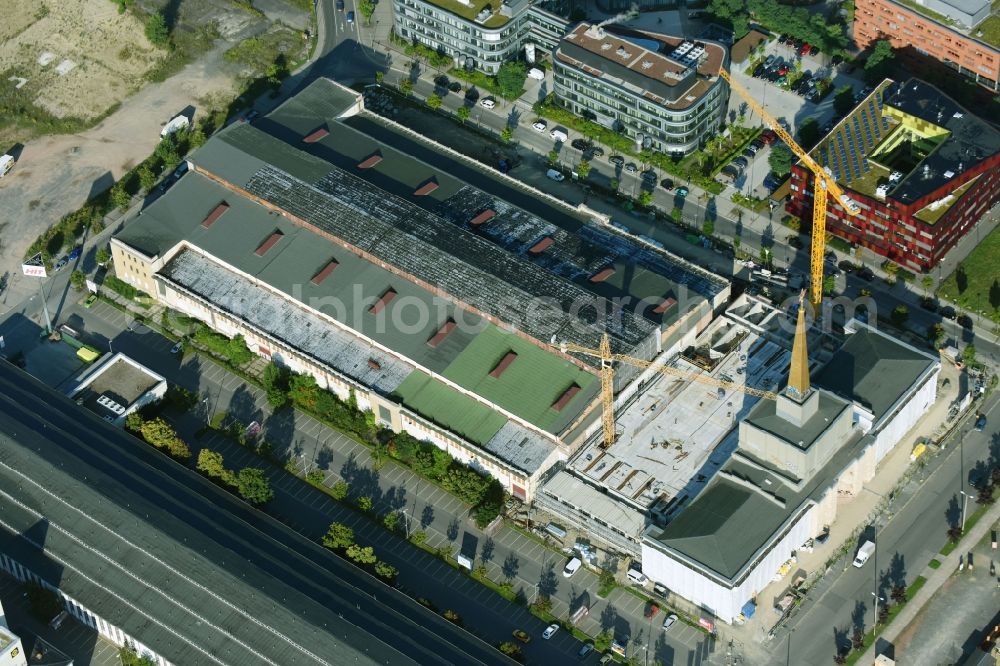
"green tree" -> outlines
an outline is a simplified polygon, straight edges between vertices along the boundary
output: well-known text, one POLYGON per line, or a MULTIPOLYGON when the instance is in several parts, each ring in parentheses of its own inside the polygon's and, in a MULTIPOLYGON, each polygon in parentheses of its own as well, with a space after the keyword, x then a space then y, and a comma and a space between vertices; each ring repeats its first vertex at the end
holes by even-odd
POLYGON ((478 504, 484 496, 490 484, 490 479, 481 475, 470 468, 462 466, 456 464, 448 470, 441 483, 444 488, 454 493, 461 499, 473 505, 478 504))
POLYGON ((373 505, 372 499, 367 496, 361 496, 357 498, 357 505, 359 509, 366 512, 371 510, 373 505))
POLYGON ((683 218, 683 213, 682 209, 678 207, 674 207, 670 213, 672 220, 677 223, 681 222, 683 218))
POLYGON ((413 85, 412 81, 408 78, 405 78, 400 81, 399 86, 399 90, 402 95, 408 96, 412 93, 413 85))
POLYGON ((380 71, 376 71, 374 76, 375 78, 376 83, 381 84, 384 79, 384 72, 379 70, 380 71))
POLYGON ((463 123, 467 121, 471 114, 470 108, 462 104, 456 111, 456 115, 459 119, 463 123))
POLYGON ((823 292, 829 295, 834 293, 835 287, 835 280, 834 276, 830 275, 825 275, 823 282, 823 292))
POLYGON ((855 107, 853 86, 847 85, 838 89, 834 97, 833 106, 836 114, 840 116, 845 116, 855 107))
POLYGON ((358 10, 365 19, 366 23, 371 24, 371 19, 376 7, 373 0, 360 0, 357 5, 358 10))
POLYGON ((714 225, 714 220, 708 219, 703 222, 702 227, 702 231, 704 235, 709 236, 713 236, 715 228, 714 225))
POLYGON ((638 199, 639 206, 647 207, 653 203, 653 193, 646 190, 640 192, 638 199))
POLYGON ((305 478, 307 482, 315 486, 319 486, 323 484, 325 480, 325 474, 323 470, 318 468, 310 470, 306 475, 305 478))
POLYGON ((272 361, 266 366, 261 379, 269 404, 276 410, 281 408, 288 404, 289 400, 289 388, 290 372, 288 369, 278 365, 272 361))
POLYGON ((383 517, 383 524, 385 528, 394 532, 399 522, 400 517, 398 512, 394 511, 387 514, 383 517))
POLYGON ((890 317, 891 321, 898 327, 901 327, 907 320, 909 316, 908 307, 904 304, 899 304, 892 310, 890 317))
POLYGON ((411 542, 418 546, 425 543, 427 539, 427 533, 421 530, 417 530, 411 534, 410 539, 411 542))
POLYGON ((377 560, 372 547, 370 546, 363 547, 356 544, 352 544, 346 548, 346 555, 352 560, 360 564, 374 564, 377 560))
POLYGON ((548 165, 553 166, 557 164, 559 160, 559 153, 555 150, 551 150, 547 155, 548 165))
POLYGON ((442 104, 442 100, 440 96, 436 94, 430 94, 426 99, 426 105, 433 110, 439 109, 442 104))
POLYGON ((393 580, 398 575, 398 571, 394 566, 382 561, 376 561, 374 568, 376 575, 386 580, 393 580))
POLYGON ((506 61, 499 69, 496 76, 496 82, 498 91, 501 96, 507 99, 517 99, 524 91, 524 85, 527 75, 527 68, 525 63, 520 61, 506 61))
POLYGON ((127 210, 131 202, 131 196, 126 189, 124 182, 120 180, 113 185, 110 191, 110 201, 114 207, 122 211, 127 210))
POLYGON ((613 192, 617 192, 619 188, 620 184, 619 179, 615 178, 611 178, 609 181, 609 187, 613 192))
POLYGON ((165 450, 170 455, 179 459, 190 459, 190 451, 186 444, 178 437, 175 430, 165 421, 158 417, 151 420, 142 422, 140 429, 143 439, 148 443, 156 448, 165 450))
POLYGON ((717 18, 729 23, 732 26, 734 34, 734 39, 739 39, 749 32, 749 13, 747 3, 743 0, 711 0, 707 6, 708 12, 717 18))
POLYGON ((110 260, 111 256, 109 250, 105 247, 101 247, 96 250, 95 256, 95 260, 98 265, 105 265, 110 260))
POLYGON ((921 280, 921 283, 924 289, 929 292, 933 289, 934 281, 933 277, 929 275, 925 275, 921 280))
POLYGON ((119 658, 122 666, 156 666, 157 662, 150 655, 146 654, 141 656, 136 653, 135 649, 127 645, 119 649, 119 658))
POLYGON ((196 469, 210 478, 221 478, 226 470, 224 463, 224 459, 221 453, 203 447, 199 452, 197 459, 196 469))
POLYGON ((505 143, 509 143, 512 139, 513 135, 513 131, 511 127, 507 126, 501 130, 501 138, 505 143))
POLYGON ((579 178, 583 179, 587 178, 591 170, 591 166, 589 161, 584 159, 579 162, 575 170, 579 178))
POLYGON ((237 476, 237 491, 242 498, 252 505, 260 506, 273 499, 274 493, 263 470, 259 468, 246 467, 240 470, 237 476))
POLYGON ((939 348, 945 336, 945 331, 943 325, 939 323, 935 323, 928 327, 927 336, 928 341, 936 348, 939 348))
POLYGON ((894 63, 895 57, 895 53, 890 42, 887 40, 883 39, 876 42, 869 55, 865 64, 865 75, 866 81, 870 84, 877 84, 887 77, 894 63))
POLYGON ((498 647, 499 651, 517 661, 521 661, 522 655, 521 650, 519 646, 512 642, 506 641, 500 643, 498 647))
POLYGON ((327 534, 322 539, 322 545, 327 548, 334 550, 338 550, 345 549, 354 544, 354 533, 351 527, 342 523, 337 522, 333 522, 329 527, 327 534))
POLYGON ((154 45, 164 47, 169 44, 169 31, 164 17, 161 13, 157 12, 149 16, 145 25, 145 34, 148 40, 154 45))
POLYGON ((136 173, 142 190, 147 192, 151 190, 156 181, 156 176, 148 164, 144 162, 137 168, 136 173))
POLYGON ((86 276, 84 272, 80 270, 74 270, 70 276, 70 282, 73 288, 77 291, 82 291, 86 284, 86 276))
POLYGON ((800 145, 807 150, 811 150, 819 140, 821 136, 821 130, 815 118, 809 117, 804 120, 798 129, 798 136, 800 145))
POLYGON ((141 428, 144 421, 141 414, 137 411, 136 411, 126 415, 125 426, 126 430, 135 434, 141 434, 141 428))
POLYGON ((769 166, 774 173, 779 176, 784 176, 789 173, 793 162, 793 156, 791 150, 782 145, 772 146, 768 159, 769 166))
POLYGON ((499 499, 491 499, 482 502, 474 511, 474 519, 478 527, 482 529, 488 525, 501 513, 502 507, 499 499))
POLYGON ((330 494, 334 499, 342 501, 346 498, 349 492, 349 484, 342 480, 337 480, 330 489, 330 494))
POLYGON ((974 365, 977 359, 976 354, 976 349, 974 344, 969 344, 962 350, 962 359, 966 366, 970 366, 974 365))

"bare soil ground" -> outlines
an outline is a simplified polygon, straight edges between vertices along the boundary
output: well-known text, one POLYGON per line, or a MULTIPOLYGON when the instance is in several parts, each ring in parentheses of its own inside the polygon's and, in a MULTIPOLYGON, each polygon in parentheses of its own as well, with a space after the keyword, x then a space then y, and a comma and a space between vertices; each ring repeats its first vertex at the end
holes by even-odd
MULTIPOLYGON (((121 106, 90 129, 72 134, 44 136, 25 142, 14 170, 0 181, 0 277, 9 274, 8 286, 0 295, 0 314, 31 294, 34 287, 22 278, 20 266, 25 250, 41 231, 81 206, 91 196, 108 188, 118 177, 148 156, 160 139, 160 128, 179 112, 193 108, 196 121, 201 113, 224 106, 236 95, 243 64, 226 62, 222 54, 234 45, 258 35, 282 31, 275 21, 292 26, 309 26, 308 12, 301 11, 299 0, 266 0, 264 19, 227 0, 183 0, 173 35, 175 43, 211 23, 220 37, 209 51, 164 82, 143 84, 143 75, 161 61, 146 41, 141 23, 127 15, 118 15, 115 3, 105 0, 58 0, 41 0, 41 4, 15 0, 0 0, 0 72, 16 60, 36 68, 40 49, 58 56, 46 66, 51 71, 67 58, 78 64, 61 78, 68 80, 79 73, 77 88, 47 90, 40 102, 53 112, 62 109, 77 116, 87 109, 99 117, 120 100, 121 106), (127 46, 137 53, 134 59, 119 57, 127 46), (114 87, 108 80, 120 75, 123 87, 114 87), (44 30, 52 30, 54 37, 46 41, 44 30)), ((0 152, 18 138, 0 136, 0 152)), ((159 9, 163 2, 147 2, 139 0, 146 10, 159 9)), ((3 78, 0 86, 16 84, 3 78)))
POLYGON ((57 117, 96 118, 142 85, 145 74, 166 57, 166 51, 152 46, 147 40, 139 19, 128 13, 119 15, 113 2, 92 0, 43 0, 39 4, 19 0, 0 0, 0 16, 4 17, 0 30, 0 72, 7 73, 0 85, 9 86, 19 83, 6 78, 12 76, 24 79, 23 86, 35 103, 57 117))

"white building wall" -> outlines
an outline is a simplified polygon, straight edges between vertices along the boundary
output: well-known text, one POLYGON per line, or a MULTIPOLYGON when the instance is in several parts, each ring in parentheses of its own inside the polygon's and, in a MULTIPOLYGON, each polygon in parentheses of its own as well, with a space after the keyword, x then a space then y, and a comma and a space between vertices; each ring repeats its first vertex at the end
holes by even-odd
POLYGON ((665 585, 675 593, 710 612, 723 622, 732 623, 746 602, 752 599, 771 582, 779 567, 791 557, 793 552, 812 536, 812 512, 815 508, 811 505, 787 532, 762 558, 735 587, 724 585, 692 568, 650 544, 647 538, 642 545, 642 571, 650 578, 665 585))
MULTIPOLYGON (((158 655, 152 650, 126 633, 118 627, 109 623, 105 620, 85 607, 78 601, 39 577, 17 561, 5 554, 0 553, 0 568, 22 582, 32 581, 56 594, 67 613, 79 621, 84 625, 92 628, 100 635, 118 647, 128 646, 135 650, 137 654, 150 657, 157 666, 175 666, 170 662, 158 655)), ((5 662, 0 657, 0 665, 6 666, 5 662)))
POLYGON ((895 413, 889 412, 886 422, 876 436, 875 453, 875 462, 876 466, 914 426, 936 400, 937 392, 937 382, 940 366, 937 364, 918 391, 903 405, 895 413))

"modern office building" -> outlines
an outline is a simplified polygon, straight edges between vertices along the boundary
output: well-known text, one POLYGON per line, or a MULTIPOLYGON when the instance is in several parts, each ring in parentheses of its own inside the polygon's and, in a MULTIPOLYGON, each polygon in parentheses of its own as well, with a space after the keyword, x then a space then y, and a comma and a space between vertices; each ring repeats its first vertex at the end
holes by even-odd
POLYGON ((860 323, 848 328, 849 338, 811 382, 803 307, 799 311, 787 386, 775 400, 759 400, 738 424, 739 446, 694 500, 666 525, 649 525, 642 544, 643 573, 727 623, 753 612, 748 607, 769 584, 787 574, 793 553, 835 521, 841 504, 862 492, 865 483, 874 476, 878 463, 904 438, 936 398, 938 360, 860 323))
MULTIPOLYGON (((832 199, 828 203, 827 230, 855 245, 866 248, 910 270, 925 271, 933 268, 1000 198, 1000 132, 925 82, 912 79, 904 82, 884 81, 833 129, 811 152, 812 157, 834 174, 838 183, 861 208, 860 215, 850 216, 832 199)), ((808 170, 799 163, 792 168, 789 212, 805 220, 811 217, 813 180, 808 170)))
POLYGON ((891 0, 857 0, 853 27, 854 39, 860 49, 867 49, 880 39, 888 39, 900 56, 918 67, 926 64, 928 60, 935 60, 995 91, 1000 90, 1000 14, 991 12, 990 0, 927 0, 917 3, 902 3, 891 0))
POLYGON ((566 19, 546 9, 546 5, 528 0, 515 0, 496 2, 485 0, 394 0, 394 32, 399 37, 417 42, 453 57, 457 66, 478 69, 490 74, 495 74, 503 62, 518 58, 525 46, 530 44, 544 51, 550 50, 569 26, 566 19))
POLYGON ((603 126, 622 131, 640 146, 668 153, 689 153, 701 146, 723 126, 728 102, 728 86, 718 73, 728 65, 728 50, 716 42, 696 41, 645 31, 582 23, 565 36, 553 53, 554 90, 557 101, 575 114, 593 118, 603 126))
POLYGON ((106 354, 101 361, 86 369, 79 377, 68 393, 69 397, 109 422, 120 426, 124 425, 126 417, 146 405, 164 398, 168 386, 165 378, 121 353, 106 354))
POLYGON ((6 619, 2 604, 0 602, 0 666, 27 666, 27 662, 23 644, 19 636, 12 631, 6 619))
MULTIPOLYGON (((188 158, 190 171, 111 241, 117 277, 228 336, 242 335, 253 353, 314 377, 321 386, 373 413, 380 424, 445 448, 454 458, 491 474, 515 497, 531 499, 540 475, 599 425, 598 362, 560 350, 563 340, 596 350, 606 332, 613 349, 648 360, 684 347, 728 300, 729 286, 725 280, 623 234, 592 217, 383 119, 364 112, 357 93, 321 79, 256 123, 230 125, 188 158), (381 139, 368 134, 377 125, 381 139)), ((621 372, 619 390, 636 374, 621 372)))

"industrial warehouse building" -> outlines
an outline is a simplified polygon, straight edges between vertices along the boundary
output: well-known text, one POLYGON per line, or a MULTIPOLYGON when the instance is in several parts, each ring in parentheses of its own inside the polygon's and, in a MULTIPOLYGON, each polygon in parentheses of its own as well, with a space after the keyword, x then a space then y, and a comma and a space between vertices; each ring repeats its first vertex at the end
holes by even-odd
MULTIPOLYGON (((833 129, 810 153, 818 163, 831 170, 838 183, 861 208, 860 215, 850 216, 834 200, 828 203, 827 231, 917 272, 932 269, 1000 198, 1000 132, 925 82, 912 78, 905 82, 884 81, 833 129)), ((799 163, 792 168, 790 200, 786 209, 805 220, 811 217, 813 176, 799 163)))
POLYGON ((728 103, 728 86, 718 73, 728 65, 728 49, 715 42, 690 40, 647 31, 581 23, 565 36, 553 53, 554 91, 559 103, 577 115, 588 117, 635 140, 637 145, 667 153, 687 154, 699 148, 723 127, 728 103))
MULTIPOLYGON (((728 284, 720 278, 622 234, 592 218, 364 111, 361 96, 332 82, 320 79, 256 124, 238 123, 217 134, 188 159, 189 172, 111 241, 117 277, 229 336, 242 335, 254 353, 308 375, 345 400, 351 395, 384 426, 433 442, 459 460, 492 474, 511 495, 530 500, 540 474, 599 426, 599 378, 593 360, 560 352, 562 340, 595 349, 606 331, 614 350, 649 360, 675 352, 691 341, 728 299, 728 284)), ((635 374, 619 373, 619 389, 635 374)))
POLYGON ((775 400, 759 400, 738 425, 739 446, 690 505, 668 524, 647 527, 642 545, 642 572, 724 621, 732 623, 770 582, 798 548, 833 524, 843 499, 856 496, 874 475, 879 462, 902 440, 936 399, 938 360, 863 324, 853 323, 845 343, 811 380, 806 348, 806 326, 800 309, 787 386, 775 400))

